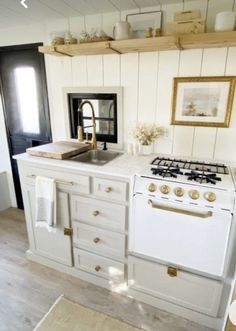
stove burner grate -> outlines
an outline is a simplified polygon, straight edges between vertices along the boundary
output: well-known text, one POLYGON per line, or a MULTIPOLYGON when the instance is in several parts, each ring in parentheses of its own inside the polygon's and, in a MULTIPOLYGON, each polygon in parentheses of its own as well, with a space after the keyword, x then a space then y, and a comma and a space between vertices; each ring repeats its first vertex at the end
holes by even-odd
POLYGON ((158 175, 164 177, 170 177, 177 178, 177 176, 178 174, 183 175, 183 172, 181 172, 179 167, 160 167, 156 168, 151 168, 152 174, 154 175, 158 175))
POLYGON ((181 169, 185 169, 191 171, 195 171, 208 172, 217 174, 229 174, 229 172, 227 166, 223 164, 219 163, 207 163, 199 161, 193 161, 178 159, 174 159, 163 157, 156 157, 150 164, 159 167, 167 167, 165 168, 173 167, 177 167, 181 169))
POLYGON ((216 175, 215 173, 207 174, 203 172, 190 171, 192 172, 188 173, 185 173, 186 176, 188 176, 187 180, 195 181, 199 183, 207 183, 216 184, 217 181, 221 181, 221 178, 216 175))

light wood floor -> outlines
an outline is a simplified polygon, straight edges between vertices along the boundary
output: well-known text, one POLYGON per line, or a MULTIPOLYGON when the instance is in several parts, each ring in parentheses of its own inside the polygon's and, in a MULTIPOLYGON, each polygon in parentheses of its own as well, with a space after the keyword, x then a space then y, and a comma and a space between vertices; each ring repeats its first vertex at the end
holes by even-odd
POLYGON ((32 331, 35 326, 48 310, 59 295, 64 294, 68 298, 85 305, 139 327, 142 327, 149 331, 210 331, 210 329, 204 327, 155 308, 138 302, 130 298, 118 295, 73 277, 60 273, 36 263, 30 262, 25 258, 25 252, 28 246, 23 212, 16 209, 10 209, 4 212, 0 212, 0 331, 32 331))

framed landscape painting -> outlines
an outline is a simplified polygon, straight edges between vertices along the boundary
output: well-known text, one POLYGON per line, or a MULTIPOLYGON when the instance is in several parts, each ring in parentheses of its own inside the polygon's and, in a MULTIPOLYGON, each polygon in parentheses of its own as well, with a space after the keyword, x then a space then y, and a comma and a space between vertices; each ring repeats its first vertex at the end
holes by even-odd
POLYGON ((171 124, 176 125, 206 126, 213 127, 229 127, 230 120, 232 109, 235 90, 236 77, 232 76, 225 76, 223 77, 180 77, 174 78, 173 94, 172 113, 171 124))

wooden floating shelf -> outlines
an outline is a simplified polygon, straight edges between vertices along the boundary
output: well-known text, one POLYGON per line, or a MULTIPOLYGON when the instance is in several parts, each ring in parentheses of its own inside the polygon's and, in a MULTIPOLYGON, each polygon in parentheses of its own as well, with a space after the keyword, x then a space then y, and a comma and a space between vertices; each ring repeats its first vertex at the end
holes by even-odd
POLYGON ((228 47, 236 46, 236 30, 231 32, 218 32, 195 34, 190 34, 175 36, 167 36, 151 38, 121 40, 96 42, 69 45, 47 46, 39 46, 39 52, 57 56, 75 56, 84 55, 119 54, 138 52, 165 51, 166 50, 180 50, 201 48, 228 47))

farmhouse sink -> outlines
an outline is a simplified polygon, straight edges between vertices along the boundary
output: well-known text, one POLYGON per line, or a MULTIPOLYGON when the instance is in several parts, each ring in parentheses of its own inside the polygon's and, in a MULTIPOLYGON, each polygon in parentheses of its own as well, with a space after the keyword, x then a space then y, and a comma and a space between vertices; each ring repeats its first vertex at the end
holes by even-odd
POLYGON ((112 160, 121 155, 121 153, 109 151, 97 150, 90 150, 88 151, 78 155, 71 158, 69 159, 72 161, 80 162, 97 165, 103 165, 107 163, 112 160))

